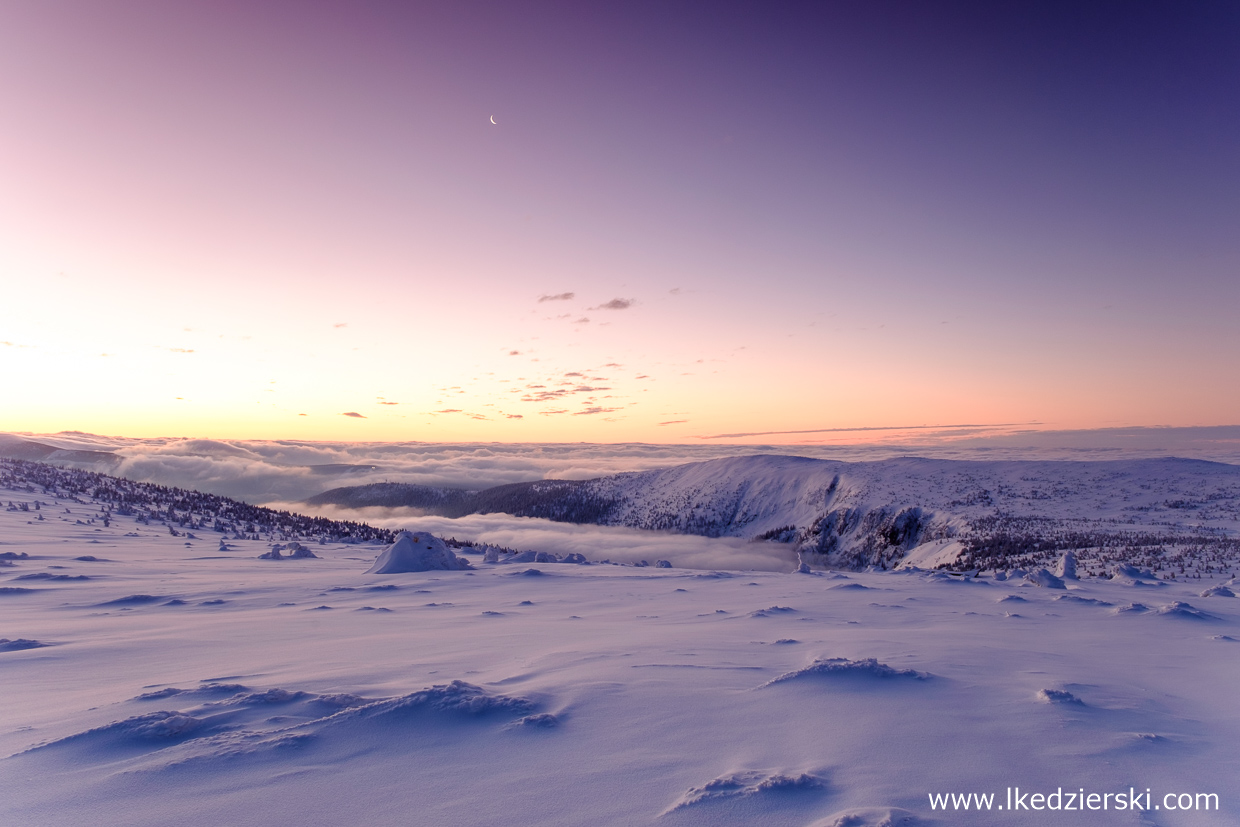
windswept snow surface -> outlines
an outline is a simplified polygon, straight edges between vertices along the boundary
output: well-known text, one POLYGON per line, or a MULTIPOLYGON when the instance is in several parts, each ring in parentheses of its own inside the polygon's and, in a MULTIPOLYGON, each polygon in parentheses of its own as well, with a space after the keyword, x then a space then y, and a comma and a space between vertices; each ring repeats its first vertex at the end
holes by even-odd
POLYGON ((49 503, 40 512, 0 510, 0 589, 0 825, 299 825, 664 825, 813 827, 869 825, 1235 824, 1240 821, 1240 600, 1209 590, 1230 580, 1152 581, 1135 569, 1112 580, 1066 578, 1063 589, 922 571, 798 574, 553 563, 502 565, 471 557, 474 570, 369 574, 382 545, 315 544, 316 559, 259 560, 265 540, 171 537, 167 528, 116 515, 103 527, 94 504, 5 489, 2 501, 49 503), (1222 812, 1074 813, 931 810, 930 793, 994 794, 995 806, 1017 785, 1024 792, 1089 792, 1216 793, 1222 812))

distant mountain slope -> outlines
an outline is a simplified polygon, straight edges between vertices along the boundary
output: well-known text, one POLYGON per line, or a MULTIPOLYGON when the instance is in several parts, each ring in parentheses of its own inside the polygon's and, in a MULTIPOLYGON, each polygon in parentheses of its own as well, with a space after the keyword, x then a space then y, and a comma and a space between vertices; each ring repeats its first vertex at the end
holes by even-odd
POLYGON ((1233 541, 1240 526, 1240 466, 1174 458, 1096 462, 963 461, 910 458, 854 463, 784 456, 762 455, 722 459, 582 481, 548 480, 507 485, 474 492, 393 483, 333 489, 310 499, 309 504, 410 506, 445 516, 501 512, 561 521, 662 530, 713 537, 742 537, 790 542, 816 562, 845 567, 894 566, 914 547, 936 540, 958 540, 968 559, 980 562, 998 548, 1007 559, 1066 548, 1065 531, 1078 542, 1106 547, 1121 541, 1151 544, 1176 536, 1186 542, 1233 541))
POLYGON ((0 434, 0 458, 34 461, 77 466, 99 466, 110 468, 120 463, 121 458, 112 452, 88 450, 66 449, 6 434, 0 434))
MULTIPOLYGON (((94 472, 17 459, 0 458, 0 488, 91 505, 99 511, 97 515, 86 514, 92 525, 96 518, 106 527, 114 515, 133 517, 141 524, 164 524, 172 536, 183 536, 178 530, 214 531, 234 539, 304 540, 317 539, 341 542, 393 542, 395 532, 354 521, 339 521, 275 510, 203 492, 134 481, 94 472)), ((9 502, 7 511, 29 511, 29 505, 19 505, 9 502)), ((36 500, 33 515, 39 522, 44 520, 40 503, 36 500)))

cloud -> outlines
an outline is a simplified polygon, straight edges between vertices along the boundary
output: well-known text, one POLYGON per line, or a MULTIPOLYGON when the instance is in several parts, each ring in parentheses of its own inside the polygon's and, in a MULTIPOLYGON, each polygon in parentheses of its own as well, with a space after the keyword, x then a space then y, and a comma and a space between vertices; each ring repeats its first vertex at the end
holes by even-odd
POLYGON ((553 294, 545 294, 539 297, 538 302, 541 303, 551 301, 567 301, 575 298, 575 293, 571 292, 563 292, 565 293, 553 294))
POLYGON ((574 324, 581 324, 590 323, 590 319, 587 317, 580 317, 574 321, 574 324))
POLYGON ((689 420, 685 420, 675 420, 656 423, 658 424, 656 425, 663 426, 686 423, 689 420))
POLYGON ((561 555, 580 553, 590 560, 632 563, 645 560, 651 564, 664 558, 678 568, 779 571, 790 571, 797 563, 795 553, 785 544, 755 542, 734 538, 711 538, 617 527, 559 523, 543 519, 520 517, 499 513, 476 515, 455 519, 426 515, 415 509, 372 508, 353 510, 329 506, 308 509, 298 504, 275 504, 281 507, 336 519, 363 520, 369 524, 390 528, 408 528, 414 531, 522 550, 546 551, 561 555))
MULTIPOLYGON (((115 468, 90 467, 133 480, 200 490, 260 504, 276 501, 300 501, 331 488, 388 481, 476 490, 502 484, 543 479, 589 479, 616 473, 654 469, 724 457, 770 454, 805 456, 846 461, 871 461, 907 456, 984 460, 1020 459, 1071 460, 1177 456, 1240 464, 1240 425, 1197 428, 1128 428, 1073 431, 1037 431, 1021 428, 973 434, 921 431, 885 443, 780 445, 757 443, 741 445, 710 442, 679 444, 418 443, 320 442, 107 437, 77 432, 49 434, 21 433, 13 436, 71 450, 112 451, 122 460, 115 468)), ((569 409, 558 409, 544 415, 568 415, 569 409)))
POLYGON ((629 308, 637 302, 633 299, 615 298, 611 300, 595 307, 589 308, 591 310, 624 310, 629 308))
POLYGON ((354 418, 368 418, 363 415, 357 412, 345 412, 340 415, 354 418))
POLYGON ((516 356, 521 355, 521 352, 517 350, 512 350, 507 354, 510 356, 516 356))
POLYGON ((194 353, 194 349, 177 348, 173 348, 171 347, 166 349, 170 351, 170 352, 187 354, 194 353))
POLYGON ((700 439, 723 439, 775 435, 795 435, 821 433, 842 433, 888 431, 942 431, 962 429, 989 429, 1026 427, 1034 423, 1006 423, 1002 424, 982 425, 976 424, 893 426, 881 426, 846 428, 829 428, 782 431, 768 431, 697 436, 700 439))
MULTIPOLYGON (((547 389, 544 385, 536 384, 526 385, 526 393, 519 400, 534 403, 546 402, 559 399, 576 394, 589 394, 612 390, 611 386, 599 386, 579 385, 574 387, 553 389, 547 389)), ((513 389, 513 392, 520 392, 520 389, 513 389)))
POLYGON ((337 329, 342 328, 348 327, 348 323, 337 323, 332 326, 337 329))
POLYGON ((592 415, 617 411, 623 409, 619 407, 603 408, 604 407, 593 406, 573 413, 572 416, 592 415))

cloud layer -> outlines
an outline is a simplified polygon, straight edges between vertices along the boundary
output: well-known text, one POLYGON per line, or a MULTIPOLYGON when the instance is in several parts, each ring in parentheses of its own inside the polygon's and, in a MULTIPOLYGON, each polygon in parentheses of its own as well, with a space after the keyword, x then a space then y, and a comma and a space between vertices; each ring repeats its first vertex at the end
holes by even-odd
POLYGON ((797 564, 796 555, 785 545, 728 538, 716 539, 626 528, 560 523, 534 518, 516 517, 506 514, 470 515, 459 519, 422 515, 415 509, 370 508, 353 510, 329 506, 310 509, 298 504, 275 504, 279 507, 292 508, 333 519, 361 519, 369 524, 389 528, 428 532, 435 535, 523 550, 547 551, 560 555, 580 553, 590 560, 634 563, 644 560, 653 565, 657 560, 666 559, 679 568, 778 571, 791 571, 797 564))
POLYGON ((1210 428, 1141 428, 978 435, 916 433, 910 440, 882 445, 743 445, 706 443, 693 445, 485 443, 374 443, 184 439, 134 439, 65 432, 51 435, 19 434, 7 438, 31 440, 67 449, 115 451, 122 461, 108 472, 136 480, 197 489, 261 504, 299 501, 331 488, 387 481, 475 489, 508 483, 550 478, 587 479, 615 473, 650 469, 731 456, 762 454, 798 455, 849 461, 877 460, 897 456, 921 456, 953 459, 1114 459, 1147 456, 1176 456, 1240 463, 1240 425, 1210 428))

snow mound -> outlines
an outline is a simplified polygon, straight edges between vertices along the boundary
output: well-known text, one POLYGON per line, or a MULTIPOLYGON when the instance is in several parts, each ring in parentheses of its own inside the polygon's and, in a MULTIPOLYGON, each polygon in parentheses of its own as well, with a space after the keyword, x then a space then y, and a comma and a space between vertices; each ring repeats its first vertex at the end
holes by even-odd
POLYGON ((735 773, 713 779, 701 787, 692 787, 665 812, 670 812, 712 802, 765 797, 775 794, 821 791, 826 787, 822 779, 812 774, 803 772, 793 775, 761 770, 750 770, 735 773))
POLYGON ((779 676, 763 685, 767 686, 790 681, 811 678, 836 678, 874 680, 909 679, 921 681, 931 676, 927 673, 921 673, 914 670, 900 670, 879 662, 873 658, 858 660, 850 660, 843 658, 819 658, 808 666, 779 676))
POLYGON ((1142 613, 1150 611, 1149 607, 1139 603, 1133 602, 1114 608, 1112 611, 1113 614, 1142 613))
POLYGON ((1068 705, 1076 705, 1083 706, 1084 702, 1080 698, 1065 690, 1047 689, 1042 689, 1037 694, 1038 699, 1047 704, 1068 705))
POLYGON ((1199 597, 1209 597, 1213 596, 1226 597, 1236 597, 1235 592, 1230 588, 1226 586, 1220 585, 1205 590, 1200 593, 1199 597))
POLYGON ((164 710, 131 717, 32 747, 30 752, 81 742, 97 742, 109 747, 140 745, 154 743, 157 748, 166 744, 179 742, 211 730, 204 719, 177 711, 164 710))
POLYGON ((1130 565, 1122 564, 1115 567, 1112 574, 1111 581, 1124 585, 1138 587, 1160 587, 1164 585, 1150 569, 1139 569, 1130 565))
POLYGON ((807 827, 916 827, 932 823, 920 819, 911 812, 900 808, 885 807, 875 808, 854 808, 838 812, 812 823, 807 827))
POLYGON ((756 618, 771 617, 786 614, 796 613, 796 610, 790 607, 778 606, 772 606, 765 609, 761 609, 750 613, 749 617, 756 618))
POLYGON ((426 533, 415 534, 403 530, 397 537, 396 541, 380 554, 371 568, 367 570, 366 574, 386 574, 442 570, 460 570, 473 568, 467 560, 452 553, 441 539, 426 533))
POLYGON ((455 680, 448 684, 436 685, 404 696, 374 702, 348 710, 339 715, 349 715, 369 718, 416 710, 421 710, 477 717, 498 713, 523 716, 534 713, 535 704, 528 699, 514 696, 492 695, 480 687, 460 680, 455 680))
POLYGON ((1024 579, 1028 582, 1039 587, 1054 589, 1066 589, 1065 581, 1044 568, 1039 568, 1026 575, 1024 579))
POLYGON ((1177 601, 1159 608, 1156 613, 1159 615, 1184 618, 1195 620, 1217 620, 1215 616, 1199 610, 1185 602, 1177 601))

